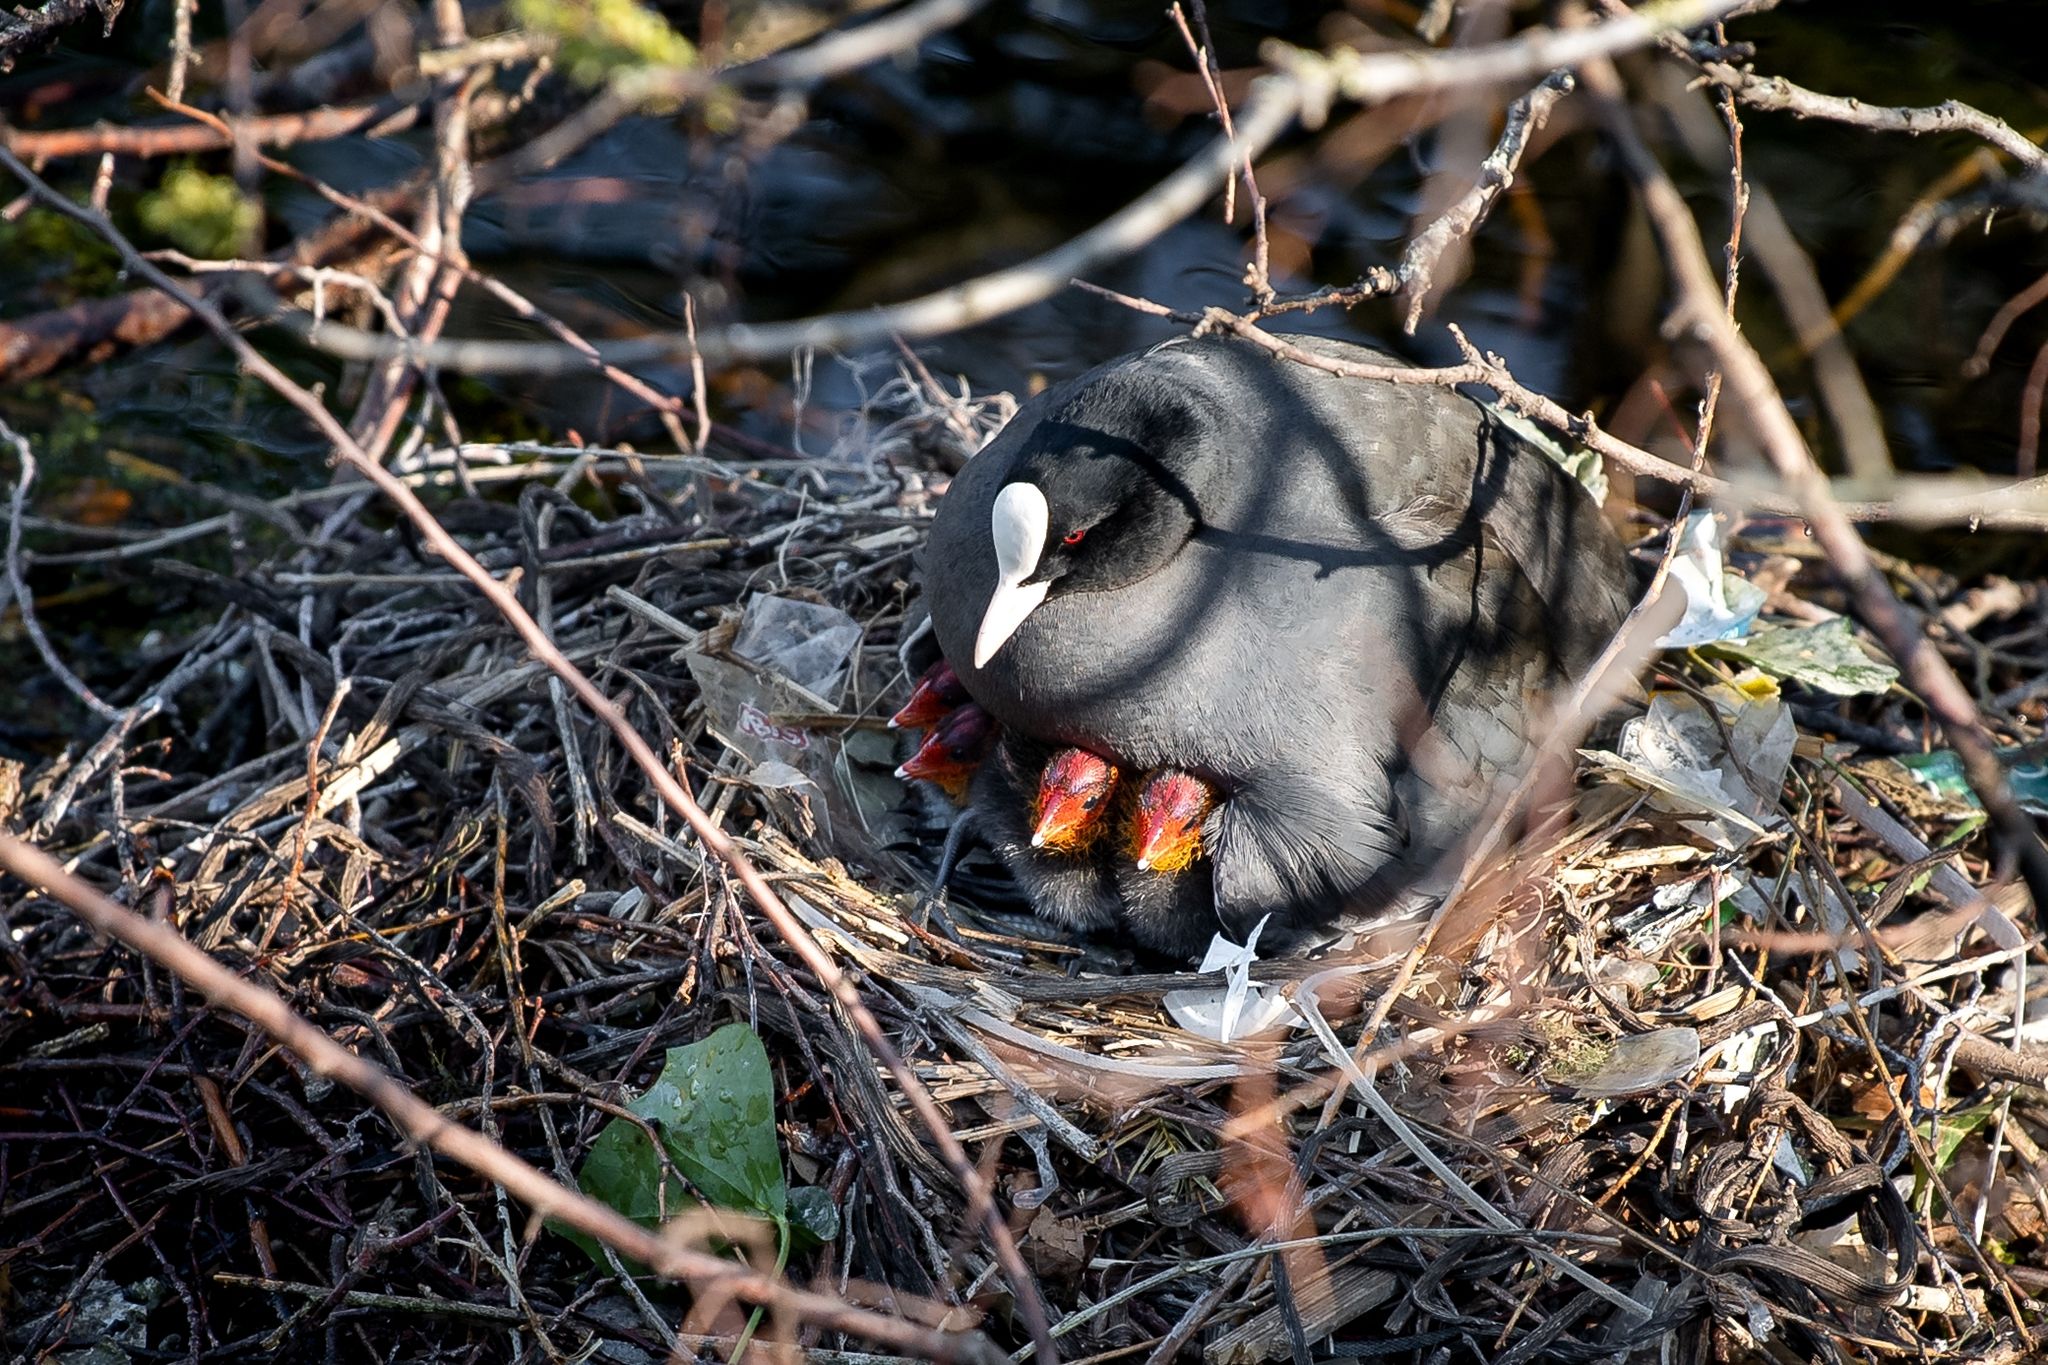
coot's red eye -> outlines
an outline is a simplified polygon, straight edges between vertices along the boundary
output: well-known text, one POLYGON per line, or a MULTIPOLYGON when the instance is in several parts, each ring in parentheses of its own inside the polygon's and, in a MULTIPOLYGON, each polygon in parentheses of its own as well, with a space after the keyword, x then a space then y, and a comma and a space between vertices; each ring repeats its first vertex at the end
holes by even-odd
POLYGON ((1086 535, 1086 529, 1078 529, 1065 534, 1062 538, 1064 544, 1071 546, 1080 543, 1086 535))

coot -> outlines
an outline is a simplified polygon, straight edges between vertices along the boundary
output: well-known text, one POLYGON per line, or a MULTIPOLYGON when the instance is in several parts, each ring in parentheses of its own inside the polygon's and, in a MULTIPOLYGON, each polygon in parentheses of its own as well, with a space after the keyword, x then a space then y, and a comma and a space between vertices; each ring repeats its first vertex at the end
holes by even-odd
MULTIPOLYGON (((1379 908, 1468 829, 1502 771, 1519 760, 1544 699, 1589 666, 1627 611, 1630 578, 1621 548, 1583 487, 1487 406, 1442 387, 1340 378, 1225 336, 1175 341, 1107 364, 1035 398, 956 478, 936 517, 921 569, 937 641, 968 692, 1016 739, 1092 749, 1132 773, 1177 768, 1215 787, 1224 800, 1203 827, 1213 913, 1236 935, 1271 913, 1278 929, 1319 925, 1346 911, 1379 908)), ((1304 335, 1294 343, 1324 356, 1398 364, 1369 349, 1304 335)))
POLYGON ((967 800, 969 787, 997 735, 997 728, 988 710, 969 702, 946 714, 924 739, 915 752, 896 769, 897 777, 925 781, 939 787, 957 804, 967 800))
POLYGON ((923 728, 935 725, 969 700, 968 693, 950 664, 941 657, 922 674, 905 703, 888 721, 889 728, 923 728))

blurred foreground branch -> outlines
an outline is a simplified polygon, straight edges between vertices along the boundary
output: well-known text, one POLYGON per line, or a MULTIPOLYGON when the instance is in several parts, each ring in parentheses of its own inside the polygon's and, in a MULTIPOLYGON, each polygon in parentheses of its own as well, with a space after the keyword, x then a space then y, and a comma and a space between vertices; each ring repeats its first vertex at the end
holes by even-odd
POLYGON ((557 1221, 651 1267, 664 1277, 693 1284, 698 1293, 729 1293, 818 1324, 942 1360, 989 1365, 1004 1358, 978 1333, 943 1332, 854 1306, 837 1297, 798 1289, 773 1276, 681 1244, 675 1235, 649 1231, 603 1203, 559 1183, 487 1137, 444 1117, 376 1064, 346 1048, 294 1012, 280 996, 235 974, 166 924, 143 917, 70 874, 43 851, 0 832, 0 868, 49 893, 99 932, 118 940, 227 1009, 246 1018, 302 1060, 315 1074, 344 1083, 380 1107, 402 1134, 499 1185, 528 1206, 535 1218, 557 1221))

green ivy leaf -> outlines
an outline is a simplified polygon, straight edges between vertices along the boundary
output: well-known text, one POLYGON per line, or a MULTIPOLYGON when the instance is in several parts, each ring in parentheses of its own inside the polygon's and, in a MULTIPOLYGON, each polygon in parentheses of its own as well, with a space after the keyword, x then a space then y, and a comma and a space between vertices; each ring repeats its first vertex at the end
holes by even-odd
MULTIPOLYGON (((722 1208, 758 1214, 817 1241, 837 1236, 837 1212, 825 1191, 809 1188, 790 1193, 783 1173, 773 1110, 773 1075, 763 1042, 748 1026, 734 1022, 692 1045, 670 1049, 658 1079, 625 1107, 651 1125, 661 1141, 658 1155, 643 1126, 617 1118, 598 1134, 578 1174, 579 1188, 644 1226, 657 1226, 663 1216, 691 1206, 692 1195, 672 1174, 664 1181, 662 1156, 710 1202, 722 1208)), ((585 1237, 569 1234, 595 1260, 603 1261, 597 1246, 585 1237)))

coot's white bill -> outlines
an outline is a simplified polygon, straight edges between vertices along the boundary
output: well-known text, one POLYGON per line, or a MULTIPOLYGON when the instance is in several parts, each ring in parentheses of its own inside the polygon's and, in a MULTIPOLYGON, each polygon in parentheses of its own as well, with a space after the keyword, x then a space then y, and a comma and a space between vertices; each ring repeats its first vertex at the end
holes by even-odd
POLYGON ((995 497, 991 510, 991 536, 997 564, 997 584, 982 619, 975 642, 974 666, 981 669, 1044 600, 1050 584, 1024 582, 1035 572, 1046 541, 1050 512, 1043 492, 1033 484, 1021 482, 1007 485, 995 497))

